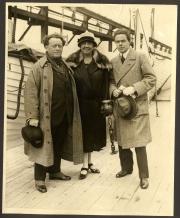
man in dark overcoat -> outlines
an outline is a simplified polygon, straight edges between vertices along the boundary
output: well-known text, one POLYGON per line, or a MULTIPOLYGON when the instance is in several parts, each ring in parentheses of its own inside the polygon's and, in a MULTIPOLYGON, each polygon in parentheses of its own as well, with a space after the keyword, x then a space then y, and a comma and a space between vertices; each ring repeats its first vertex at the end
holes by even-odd
POLYGON ((138 52, 134 50, 130 46, 130 33, 126 30, 122 29, 118 30, 114 33, 114 40, 118 50, 119 54, 112 60, 113 70, 110 81, 110 94, 112 98, 118 98, 122 93, 125 95, 136 96, 136 100, 137 106, 138 111, 135 117, 129 120, 125 119, 118 115, 119 108, 115 102, 114 110, 114 114, 116 125, 116 129, 117 139, 119 147, 119 155, 121 167, 121 171, 116 174, 116 177, 119 178, 127 175, 132 173, 133 169, 133 161, 132 152, 129 148, 135 148, 137 158, 137 162, 139 170, 140 184, 141 188, 147 188, 149 183, 148 179, 149 177, 148 165, 146 149, 146 145, 151 142, 151 137, 149 116, 148 107, 148 99, 147 92, 155 85, 156 79, 151 66, 145 54, 138 52))
POLYGON ((33 126, 40 126, 43 132, 43 144, 41 148, 37 148, 33 146, 25 141, 25 152, 29 157, 29 159, 35 163, 34 168, 35 188, 42 193, 48 191, 45 184, 46 172, 49 172, 49 179, 68 180, 72 178, 61 173, 61 158, 69 161, 73 161, 75 164, 82 163, 83 158, 82 137, 82 130, 75 82, 72 73, 73 73, 61 56, 65 42, 62 36, 58 34, 52 34, 44 37, 44 46, 46 50, 46 55, 36 62, 29 73, 24 92, 25 113, 27 124, 33 126))

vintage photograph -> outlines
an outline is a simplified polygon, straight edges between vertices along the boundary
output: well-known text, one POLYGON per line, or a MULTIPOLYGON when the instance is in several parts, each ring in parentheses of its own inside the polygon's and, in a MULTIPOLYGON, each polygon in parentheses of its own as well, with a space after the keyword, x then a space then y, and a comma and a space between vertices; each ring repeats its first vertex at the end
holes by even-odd
POLYGON ((107 215, 162 216, 174 216, 174 154, 176 86, 176 61, 177 5, 135 4, 110 4, 54 3, 8 2, 6 6, 6 34, 4 116, 3 170, 2 213, 7 214, 107 215))

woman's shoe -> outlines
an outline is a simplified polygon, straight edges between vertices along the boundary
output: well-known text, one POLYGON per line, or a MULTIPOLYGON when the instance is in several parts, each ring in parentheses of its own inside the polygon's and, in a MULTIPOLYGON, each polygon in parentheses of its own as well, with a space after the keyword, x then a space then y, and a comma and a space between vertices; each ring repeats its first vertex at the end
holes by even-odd
POLYGON ((93 164, 91 163, 89 163, 88 166, 89 171, 92 173, 100 173, 100 170, 96 168, 93 168, 93 164))
POLYGON ((81 180, 86 178, 88 173, 88 168, 82 167, 80 172, 79 179, 81 180))
POLYGON ((39 192, 43 193, 47 192, 47 187, 46 189, 45 181, 37 180, 35 180, 35 187, 39 192))

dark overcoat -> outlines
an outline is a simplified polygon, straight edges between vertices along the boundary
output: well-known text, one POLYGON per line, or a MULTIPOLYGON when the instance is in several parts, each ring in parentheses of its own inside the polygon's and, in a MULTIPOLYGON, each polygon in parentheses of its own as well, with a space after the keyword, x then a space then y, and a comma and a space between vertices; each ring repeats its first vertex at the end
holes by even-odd
POLYGON ((112 95, 113 90, 122 85, 126 87, 133 86, 137 92, 138 96, 136 99, 138 110, 136 117, 130 120, 126 120, 121 118, 117 113, 118 107, 114 106, 114 115, 116 123, 116 131, 118 144, 124 148, 138 147, 145 146, 152 140, 151 136, 149 116, 148 105, 148 99, 147 92, 155 85, 156 79, 152 67, 149 62, 145 54, 136 51, 131 48, 124 63, 122 65, 121 60, 119 55, 112 60, 113 72, 112 70, 110 85, 110 95, 112 95))
POLYGON ((106 145, 106 121, 105 117, 101 113, 101 101, 109 98, 109 71, 111 67, 110 63, 106 57, 95 49, 93 55, 93 61, 89 65, 85 65, 83 61, 83 57, 81 51, 79 50, 68 57, 67 62, 72 68, 74 72, 74 76, 76 83, 81 115, 83 132, 83 138, 84 152, 88 152, 97 151, 106 145))
MULTIPOLYGON (((26 119, 33 118, 40 120, 40 127, 42 128, 44 135, 44 142, 42 148, 35 148, 29 143, 25 142, 25 154, 29 155, 29 160, 37 163, 47 167, 53 165, 54 161, 52 136, 51 131, 51 105, 53 85, 53 71, 51 65, 47 60, 46 55, 34 64, 28 76, 25 87, 24 94, 24 102, 26 119)), ((70 81, 71 81, 73 97, 73 104, 68 106, 73 108, 73 120, 72 125, 69 126, 66 141, 66 146, 63 152, 61 157, 66 160, 73 161, 75 164, 82 163, 83 159, 82 134, 82 128, 80 114, 79 109, 79 105, 76 91, 76 87, 74 79, 72 75, 72 70, 68 67, 66 63, 64 62, 68 70, 70 81)))

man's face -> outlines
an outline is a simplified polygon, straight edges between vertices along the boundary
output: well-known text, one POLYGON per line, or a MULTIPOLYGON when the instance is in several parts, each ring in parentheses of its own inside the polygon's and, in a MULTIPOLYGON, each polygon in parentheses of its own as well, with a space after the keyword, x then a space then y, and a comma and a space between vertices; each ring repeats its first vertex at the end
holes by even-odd
POLYGON ((91 54, 94 48, 94 44, 91 42, 85 41, 87 42, 82 42, 80 46, 80 48, 83 54, 91 54))
POLYGON ((128 40, 126 35, 124 34, 119 34, 115 36, 115 41, 114 39, 117 48, 120 53, 124 53, 128 50, 130 46, 130 42, 128 40))
POLYGON ((49 40, 49 44, 45 46, 46 51, 48 52, 49 56, 53 58, 57 58, 61 57, 63 49, 63 43, 61 39, 59 38, 50 38, 49 40))

